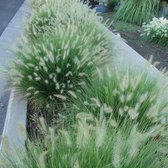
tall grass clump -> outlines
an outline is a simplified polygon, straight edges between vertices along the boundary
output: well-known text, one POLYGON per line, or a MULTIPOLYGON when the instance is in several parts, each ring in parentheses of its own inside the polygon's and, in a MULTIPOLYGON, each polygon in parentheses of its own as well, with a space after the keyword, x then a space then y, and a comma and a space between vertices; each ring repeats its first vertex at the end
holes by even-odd
POLYGON ((96 68, 96 66, 100 66, 106 62, 111 55, 111 41, 108 40, 108 35, 103 31, 101 23, 99 23, 95 14, 92 18, 92 13, 84 6, 75 0, 71 1, 67 0, 67 4, 71 4, 71 6, 65 5, 64 7, 65 0, 58 0, 53 2, 60 4, 59 9, 55 9, 57 17, 59 18, 62 23, 66 20, 66 26, 60 23, 57 27, 48 26, 47 32, 42 32, 41 36, 35 31, 30 35, 36 36, 36 40, 30 40, 25 38, 21 41, 20 46, 16 51, 16 60, 13 61, 9 69, 9 75, 11 86, 15 88, 17 92, 24 94, 34 104, 38 107, 46 108, 56 111, 57 107, 62 108, 62 104, 69 102, 69 98, 76 98, 77 92, 81 90, 84 85, 92 78, 96 68), (65 14, 66 15, 65 19, 61 16, 65 14), (70 8, 73 6, 75 11, 70 8), (63 13, 65 9, 65 13, 63 13))
POLYGON ((135 73, 129 70, 125 71, 114 70, 113 69, 111 73, 108 68, 107 72, 105 71, 104 73, 99 70, 99 78, 95 79, 95 80, 92 84, 88 86, 84 93, 79 95, 77 100, 74 102, 74 106, 77 112, 90 112, 97 116, 102 107, 105 109, 107 118, 112 117, 115 121, 119 127, 126 123, 131 126, 132 125, 137 124, 140 130, 145 130, 149 129, 152 125, 159 125, 164 127, 166 123, 168 113, 167 112, 168 108, 167 91, 167 82, 163 83, 157 78, 149 78, 145 70, 141 73, 135 73))
POLYGON ((159 6, 160 0, 124 0, 116 14, 116 18, 123 21, 139 25, 142 25, 143 22, 149 22, 154 16, 158 15, 159 10, 159 6))
MULTIPOLYGON (((99 42, 95 36, 95 41, 92 41, 92 31, 89 36, 85 34, 79 36, 76 26, 69 25, 68 29, 59 29, 51 34, 47 34, 36 43, 35 44, 27 43, 25 41, 23 48, 17 50, 16 61, 14 61, 10 68, 10 72, 9 73, 12 86, 16 89, 16 91, 20 92, 27 96, 31 100, 40 106, 49 106, 55 103, 59 104, 61 100, 63 102, 68 99, 68 95, 75 98, 76 96, 76 92, 81 89, 83 85, 85 85, 93 75, 95 67, 101 65, 109 55, 109 53, 106 47, 105 41, 99 42)), ((100 38, 101 34, 96 36, 100 38)))
POLYGON ((104 111, 102 111, 101 115, 95 118, 92 114, 86 113, 81 113, 77 115, 78 123, 70 130, 62 129, 64 130, 57 131, 56 135, 54 128, 47 128, 43 123, 44 141, 38 140, 34 142, 27 142, 27 151, 21 154, 17 153, 11 156, 11 154, 7 152, 7 155, 1 159, 0 166, 2 168, 68 168, 66 167, 73 168, 106 168, 152 168, 166 168, 167 164, 167 155, 163 153, 162 148, 164 145, 161 140, 153 137, 155 130, 150 130, 149 132, 143 133, 138 131, 136 125, 129 131, 127 129, 127 125, 124 125, 124 130, 117 130, 114 125, 112 119, 105 120, 107 119, 104 116, 104 111))
POLYGON ((148 24, 144 23, 143 26, 143 34, 142 34, 145 38, 147 40, 153 42, 157 44, 162 44, 160 45, 167 46, 168 44, 168 19, 162 17, 160 18, 156 18, 154 17, 148 24))
POLYGON ((101 24, 102 18, 96 14, 94 10, 89 9, 89 7, 85 4, 81 3, 77 0, 45 0, 41 6, 38 9, 32 10, 31 16, 29 20, 28 19, 27 30, 28 37, 30 37, 30 39, 37 39, 37 38, 45 33, 56 31, 53 29, 60 27, 60 25, 66 27, 70 22, 73 26, 75 24, 78 28, 80 33, 83 34, 83 32, 88 33, 88 36, 95 29, 93 36, 96 36, 96 34, 102 34, 104 30, 104 26, 101 24))

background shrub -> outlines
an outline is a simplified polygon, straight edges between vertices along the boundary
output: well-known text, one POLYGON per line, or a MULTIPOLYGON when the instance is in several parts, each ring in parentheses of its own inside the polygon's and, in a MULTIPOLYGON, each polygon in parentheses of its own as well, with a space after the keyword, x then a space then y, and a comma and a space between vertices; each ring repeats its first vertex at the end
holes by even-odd
POLYGON ((166 46, 168 45, 168 21, 167 19, 162 17, 160 18, 155 18, 155 17, 147 24, 144 23, 143 26, 143 36, 148 40, 152 42, 166 46))
POLYGON ((122 20, 126 22, 133 23, 138 25, 142 25, 143 22, 147 22, 151 20, 155 15, 158 15, 159 9, 159 4, 160 0, 124 0, 116 14, 116 18, 120 20, 122 20))

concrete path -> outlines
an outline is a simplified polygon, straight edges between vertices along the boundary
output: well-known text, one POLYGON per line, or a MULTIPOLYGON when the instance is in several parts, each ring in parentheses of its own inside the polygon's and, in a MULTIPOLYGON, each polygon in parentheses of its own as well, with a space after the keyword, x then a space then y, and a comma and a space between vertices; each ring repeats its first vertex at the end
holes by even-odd
POLYGON ((10 21, 13 17, 17 11, 19 7, 20 7, 24 0, 0 0, 0 36, 4 30, 7 26, 10 21))
MULTIPOLYGON (((23 31, 23 23, 24 17, 26 17, 29 10, 29 6, 26 4, 28 3, 23 1, 25 0, 0 0, 0 70, 8 65, 9 61, 14 57, 13 52, 12 54, 11 49, 14 44, 20 36, 23 31), (19 9, 22 4, 22 10, 19 10, 19 9)), ((10 91, 8 86, 7 81, 4 76, 0 75, 0 135, 2 135, 2 133, 6 116, 6 113, 9 99, 10 91)))

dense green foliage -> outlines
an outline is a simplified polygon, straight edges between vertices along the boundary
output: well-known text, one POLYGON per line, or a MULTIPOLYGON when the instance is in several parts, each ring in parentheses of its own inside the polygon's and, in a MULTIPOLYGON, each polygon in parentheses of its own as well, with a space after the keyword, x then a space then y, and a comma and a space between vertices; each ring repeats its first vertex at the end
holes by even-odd
POLYGON ((27 26, 27 34, 31 39, 35 39, 44 34, 49 32, 56 31, 61 26, 65 27, 66 28, 69 24, 74 25, 79 29, 77 30, 84 34, 94 30, 92 29, 99 31, 102 29, 100 22, 100 17, 97 16, 94 11, 90 10, 86 5, 82 4, 79 3, 74 0, 71 1, 69 0, 56 1, 52 0, 51 1, 45 0, 46 1, 41 4, 39 8, 38 9, 38 5, 34 5, 35 10, 32 10, 31 18, 29 20, 27 26))
MULTIPOLYGON (((9 78, 12 86, 18 92, 24 94, 35 107, 43 109, 46 115, 62 114, 57 116, 57 121, 60 121, 62 126, 56 125, 51 128, 46 125, 45 120, 37 115, 40 123, 37 123, 39 134, 33 141, 27 140, 26 145, 26 150, 18 151, 14 154, 7 148, 6 155, 0 158, 0 168, 167 168, 168 161, 167 152, 167 131, 168 99, 167 101, 168 84, 165 78, 150 78, 146 72, 148 68, 141 72, 131 69, 117 70, 113 63, 107 65, 112 52, 112 43, 111 38, 102 24, 99 17, 85 5, 76 0, 32 0, 32 14, 27 26, 25 38, 21 42, 16 52, 16 59, 9 68, 9 78)), ((145 20, 150 18, 157 1, 153 4, 148 0, 142 5, 142 0, 125 0, 124 6, 128 3, 126 9, 122 6, 118 14, 124 9, 123 15, 126 16, 129 10, 130 14, 126 21, 132 22, 140 24, 145 20), (137 15, 143 14, 138 23, 137 21, 137 15), (130 7, 134 1, 133 9, 130 7)))
POLYGON ((78 91, 82 89, 82 85, 85 85, 95 72, 97 66, 103 65, 111 55, 111 47, 112 45, 107 34, 104 30, 105 29, 99 20, 101 19, 93 12, 85 6, 75 1, 68 0, 59 0, 55 1, 49 1, 45 6, 45 4, 38 10, 37 14, 34 12, 31 19, 30 17, 28 38, 28 40, 21 41, 20 47, 16 50, 16 59, 11 66, 9 72, 10 80, 12 85, 17 91, 22 93, 29 98, 30 101, 38 107, 47 108, 51 110, 57 111, 57 107, 62 108, 61 104, 65 103, 71 97, 75 98, 78 91), (52 20, 49 14, 50 12, 54 13, 52 20), (57 4, 60 9, 55 8, 57 4))
POLYGON ((163 84, 158 78, 149 79, 145 71, 140 74, 135 72, 131 70, 124 72, 117 70, 112 71, 108 70, 105 74, 99 70, 100 77, 94 80, 84 91, 84 93, 79 95, 77 100, 74 103, 75 108, 76 106, 77 113, 82 112, 90 112, 96 116, 99 115, 99 110, 100 112, 102 107, 107 110, 107 118, 112 117, 116 122, 118 126, 125 124, 128 120, 128 125, 138 124, 138 126, 141 130, 145 130, 156 124, 157 125, 161 124, 165 125, 164 120, 167 116, 168 104, 168 100, 165 98, 168 92, 164 89, 168 88, 166 83, 163 84))
POLYGON ((153 18, 152 21, 151 21, 147 24, 144 23, 143 26, 143 36, 148 40, 157 44, 162 44, 160 45, 167 46, 168 44, 168 20, 166 18, 160 17, 162 18, 153 18))
POLYGON ((162 147, 164 147, 160 140, 155 138, 155 131, 153 130, 149 132, 144 133, 138 132, 136 126, 132 127, 130 131, 127 129, 127 125, 124 125, 124 130, 117 130, 114 125, 112 119, 106 120, 104 116, 104 110, 99 117, 95 118, 90 114, 81 114, 81 113, 77 115, 78 123, 75 127, 70 130, 60 130, 59 133, 55 134, 55 130, 52 128, 47 128, 44 123, 42 123, 44 135, 44 141, 28 142, 27 149, 29 150, 24 154, 17 154, 12 157, 8 154, 8 159, 3 160, 0 164, 1 168, 21 168, 84 168, 129 168, 166 168, 167 164, 167 156, 162 153, 162 147))
POLYGON ((148 22, 156 15, 158 15, 159 9, 159 4, 160 0, 123 0, 121 5, 118 11, 117 10, 116 18, 120 20, 122 20, 126 22, 133 23, 138 25, 142 25, 143 22, 148 22))

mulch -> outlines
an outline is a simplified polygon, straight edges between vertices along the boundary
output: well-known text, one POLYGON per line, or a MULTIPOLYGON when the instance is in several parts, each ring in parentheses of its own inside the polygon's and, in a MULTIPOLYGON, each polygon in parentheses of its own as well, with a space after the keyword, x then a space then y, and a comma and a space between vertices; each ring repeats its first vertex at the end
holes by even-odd
MULTIPOLYGON (((151 56, 153 57, 153 61, 155 62, 159 62, 158 66, 157 64, 156 67, 156 68, 160 70, 164 68, 166 68, 168 71, 168 47, 165 47, 160 45, 154 44, 150 42, 146 41, 141 37, 141 33, 139 32, 134 32, 122 31, 118 31, 119 34, 120 32, 121 37, 126 40, 126 43, 130 46, 137 52, 146 59, 149 60, 151 56)), ((112 30, 113 32, 113 29, 112 30)))

